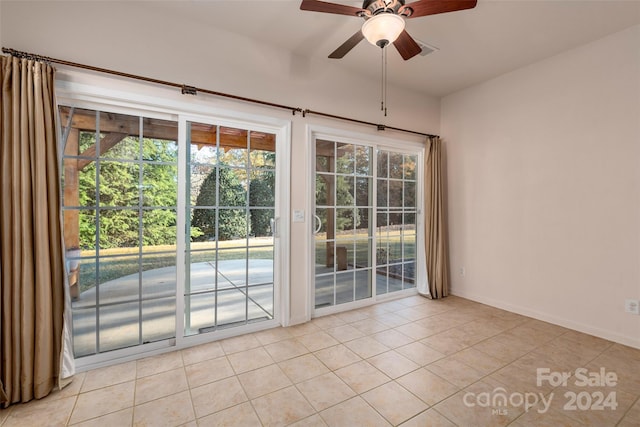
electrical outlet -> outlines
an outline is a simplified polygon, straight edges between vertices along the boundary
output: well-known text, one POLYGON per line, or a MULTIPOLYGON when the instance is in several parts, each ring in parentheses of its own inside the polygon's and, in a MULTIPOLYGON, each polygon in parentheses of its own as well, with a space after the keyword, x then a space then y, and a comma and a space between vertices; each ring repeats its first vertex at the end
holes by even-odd
POLYGON ((466 275, 466 269, 463 265, 463 267, 461 267, 459 271, 460 275, 460 276, 465 277, 466 275))
POLYGON ((640 314, 640 300, 634 299, 626 299, 625 302, 625 311, 628 313, 636 314, 640 314))

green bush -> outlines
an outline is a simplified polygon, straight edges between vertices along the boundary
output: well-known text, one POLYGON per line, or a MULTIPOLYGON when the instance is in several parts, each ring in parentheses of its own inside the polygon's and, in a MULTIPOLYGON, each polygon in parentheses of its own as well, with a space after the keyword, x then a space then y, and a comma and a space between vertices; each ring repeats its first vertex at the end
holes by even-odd
POLYGON ((222 208, 218 210, 218 236, 215 232, 216 220, 216 209, 196 209, 191 220, 192 227, 197 227, 202 234, 193 239, 197 241, 218 240, 228 240, 247 236, 246 199, 246 191, 239 179, 232 169, 221 167, 217 169, 219 173, 219 203, 216 203, 216 170, 212 171, 205 179, 202 184, 196 202, 196 206, 203 206, 212 207, 216 206, 229 207, 230 209, 222 208))

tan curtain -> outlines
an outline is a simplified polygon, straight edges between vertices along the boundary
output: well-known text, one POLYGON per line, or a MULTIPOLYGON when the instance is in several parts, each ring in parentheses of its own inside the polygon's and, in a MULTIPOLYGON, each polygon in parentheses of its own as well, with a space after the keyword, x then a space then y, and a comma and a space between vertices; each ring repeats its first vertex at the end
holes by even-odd
POLYGON ((447 235, 444 206, 443 158, 442 143, 439 137, 432 137, 427 140, 426 146, 425 165, 425 237, 427 274, 429 289, 429 297, 435 299, 447 296, 449 292, 449 273, 448 258, 447 235))
POLYGON ((59 180, 54 115, 54 71, 51 66, 36 61, 11 57, 1 57, 0 80, 2 84, 0 114, 0 289, 0 407, 47 396, 57 382, 62 341, 64 293, 64 271, 61 233, 59 180))

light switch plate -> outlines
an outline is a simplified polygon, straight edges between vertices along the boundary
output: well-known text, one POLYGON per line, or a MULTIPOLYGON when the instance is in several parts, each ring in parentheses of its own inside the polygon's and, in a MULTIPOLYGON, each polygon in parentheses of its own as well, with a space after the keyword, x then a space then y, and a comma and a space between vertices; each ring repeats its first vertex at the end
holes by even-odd
POLYGON ((304 210, 294 210, 293 213, 293 222, 304 222, 305 220, 305 214, 304 210))

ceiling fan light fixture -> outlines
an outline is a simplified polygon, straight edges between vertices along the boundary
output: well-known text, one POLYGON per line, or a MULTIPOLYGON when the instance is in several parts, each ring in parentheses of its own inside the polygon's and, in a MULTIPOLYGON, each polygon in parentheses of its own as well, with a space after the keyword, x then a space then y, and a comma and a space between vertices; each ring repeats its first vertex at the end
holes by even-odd
POLYGON ((380 13, 365 21, 361 30, 365 38, 372 44, 380 47, 384 47, 388 44, 394 42, 404 30, 405 26, 405 22, 403 18, 397 15, 390 13, 380 13))

